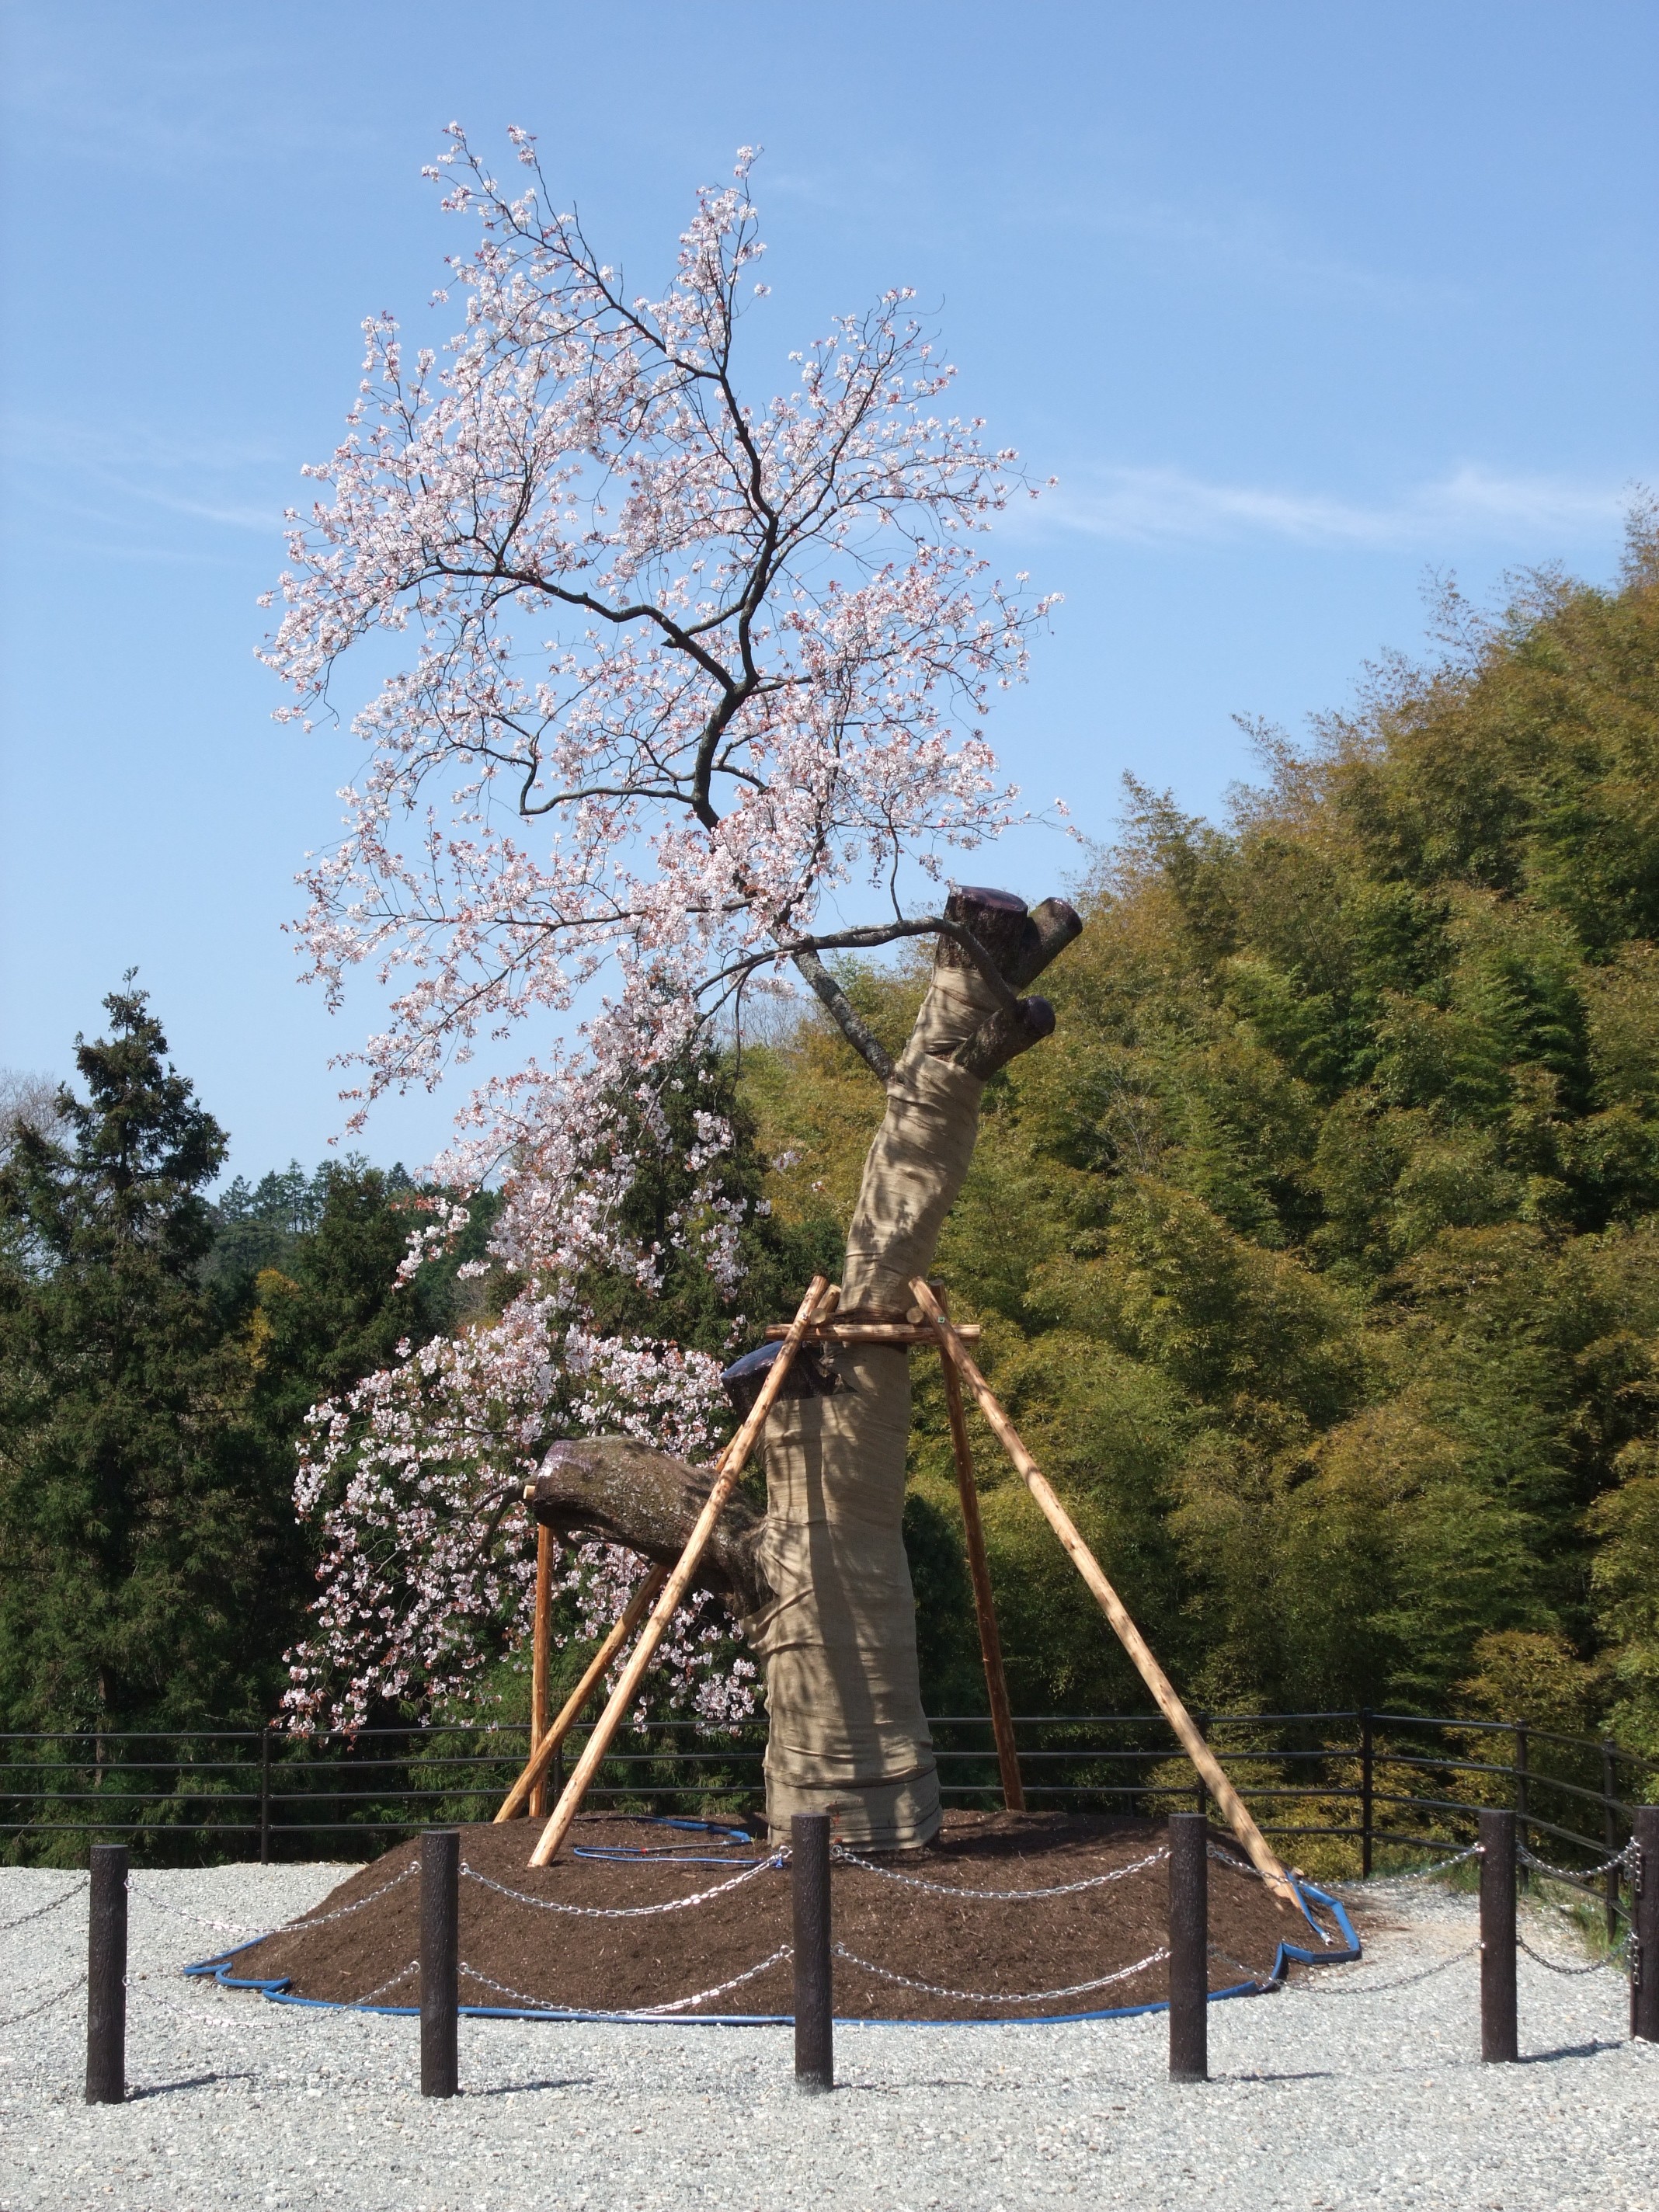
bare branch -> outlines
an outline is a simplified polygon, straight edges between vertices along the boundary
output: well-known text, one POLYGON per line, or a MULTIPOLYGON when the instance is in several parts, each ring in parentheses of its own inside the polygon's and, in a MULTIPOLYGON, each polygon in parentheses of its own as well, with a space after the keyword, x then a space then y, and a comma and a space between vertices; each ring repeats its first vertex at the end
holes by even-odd
POLYGON ((859 1054, 884 1085, 892 1078, 896 1063, 857 1013, 816 951, 805 947, 793 955, 796 965, 859 1054))

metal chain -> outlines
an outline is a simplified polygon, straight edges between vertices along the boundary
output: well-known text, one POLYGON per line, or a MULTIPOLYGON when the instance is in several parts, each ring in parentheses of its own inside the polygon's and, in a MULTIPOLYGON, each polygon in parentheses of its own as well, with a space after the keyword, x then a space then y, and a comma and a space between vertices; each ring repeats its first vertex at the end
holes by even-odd
POLYGON ((1287 1978, 1284 1975, 1263 1975, 1252 1966, 1235 1957, 1218 1945, 1211 1942, 1207 1947, 1209 1954, 1218 1957, 1249 1977, 1255 1988, 1264 1990, 1283 1986, 1287 1978))
POLYGON ((836 1847, 836 1858, 893 1882, 947 1897, 986 1901, 1024 1901, 1070 1895, 1111 1883, 1165 1860, 1170 1853, 1163 1846, 1140 1859, 1100 1875, 1064 1885, 1026 1890, 981 1890, 933 1882, 868 1860, 843 1847, 836 1847))
POLYGON ((1563 1869, 1538 1856, 1523 1842, 1517 1844, 1517 1856, 1523 1863, 1547 1875, 1571 1882, 1588 1881, 1617 1869, 1628 1870, 1633 1868, 1636 1846, 1633 1842, 1597 1866, 1585 1869, 1563 1869))
POLYGON ((786 1944, 755 1966, 725 1982, 688 1996, 647 2008, 615 2009, 560 2007, 550 1999, 533 1997, 492 1979, 463 1960, 459 1962, 459 1972, 518 2002, 537 2010, 566 2012, 579 2010, 590 2018, 619 2021, 645 2021, 686 2011, 751 1981, 793 1954, 793 1945, 786 1944))
POLYGON ((1482 1948, 1478 1941, 1418 1971, 1385 1981, 1356 1984, 1343 1979, 1329 1982, 1314 1975, 1301 1982, 1285 1981, 1282 1985, 1294 1994, 1312 1994, 1320 1996, 1378 1994, 1413 1986, 1431 1978, 1455 1964, 1478 1954, 1482 1948))
POLYGON ((1268 1878, 1250 1863, 1211 1842, 1207 1846, 1207 1856, 1209 1859, 1242 1875, 1265 1881, 1268 1878))
POLYGON ((325 1913, 313 1915, 283 1923, 273 1934, 289 1935, 322 1926, 364 1910, 420 1872, 421 1862, 417 1857, 410 1861, 400 1872, 367 1896, 325 1913))
POLYGON ((1590 1960, 1588 1964, 1567 1965, 1550 1959, 1534 1950, 1517 1931, 1517 1947, 1536 1963, 1554 1973, 1567 1977, 1578 1977, 1606 1970, 1623 1973, 1624 1968, 1618 1955, 1628 1947, 1628 1937, 1609 1957, 1590 1960))
POLYGON ((83 1879, 46 1905, 38 1907, 10 1921, 0 1924, 0 1933, 9 1932, 50 1914, 87 1890, 89 1885, 88 1880, 83 1879))
POLYGON ((347 2002, 349 2008, 366 2007, 410 1973, 419 1971, 420 1961, 417 1958, 410 1961, 381 1984, 364 1995, 347 2002))
POLYGON ((145 1892, 135 1887, 133 1879, 130 1875, 125 1886, 130 1896, 137 1901, 171 1918, 211 1931, 256 1936, 262 1932, 248 1925, 216 1918, 207 1918, 184 1911, 145 1892))
POLYGON ((82 1972, 70 1983, 29 2008, 0 2021, 0 2029, 9 2028, 35 2017, 70 1995, 85 1984, 88 1976, 82 1972))
POLYGON ((131 1875, 125 1885, 129 1894, 141 1903, 173 1919, 213 1932, 222 1932, 268 1939, 272 1936, 298 1933, 325 1925, 364 1910, 419 1872, 420 1863, 417 1858, 368 1895, 327 1912, 285 1923, 275 1930, 261 1930, 247 1924, 202 1917, 185 1911, 144 1891, 135 1888, 131 1875))
POLYGON ((947 1988, 906 1977, 857 1956, 838 1943, 834 1946, 835 1954, 848 1963, 897 1985, 956 2001, 984 2003, 1019 2004, 1043 2002, 1085 1994, 1129 1978, 1170 1956, 1168 1948, 1161 1948, 1129 1966, 1084 1984, 1030 1993, 975 1992, 947 1988))
POLYGON ((148 1976, 124 1976, 123 1986, 129 1995, 197 2026, 210 2025, 215 2034, 228 2033, 236 2041, 246 2045, 246 2032, 227 2016, 229 2008, 206 2001, 198 2004, 183 2003, 148 1986, 148 1976))
POLYGON ((606 1919, 656 1916, 690 1909, 733 1890, 765 1872, 776 1869, 786 1863, 787 1853, 779 1852, 719 1884, 702 1891, 661 1903, 627 1907, 591 1907, 533 1895, 508 1887, 461 1861, 460 1874, 504 1897, 538 1910, 576 1917, 606 1919))
MULTIPOLYGON (((1373 1888, 1430 1878, 1475 1857, 1484 1855, 1484 1845, 1477 1842, 1449 1857, 1427 1867, 1370 1877, 1362 1877, 1369 1887, 1373 1888)), ((1355 1878, 1333 1879, 1328 1884, 1330 1888, 1353 1887, 1358 1885, 1355 1878)))

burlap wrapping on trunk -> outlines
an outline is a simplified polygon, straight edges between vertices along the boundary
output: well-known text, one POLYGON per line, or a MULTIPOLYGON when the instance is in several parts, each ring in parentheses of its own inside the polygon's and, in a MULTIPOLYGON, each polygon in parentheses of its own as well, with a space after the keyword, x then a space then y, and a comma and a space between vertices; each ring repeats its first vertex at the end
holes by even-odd
MULTIPOLYGON (((902 1348, 838 1346, 832 1358, 842 1386, 831 1395, 779 1400, 768 1420, 764 1447, 769 1512, 760 1554, 775 1599, 743 1625, 766 1667, 769 1723, 766 1771, 769 1825, 778 1834, 794 1812, 830 1811, 836 1836, 849 1843, 890 1848, 927 1842, 940 1825, 938 1773, 920 1694, 914 1597, 901 1531, 911 1401, 907 1354, 902 1348)), ((902 1313, 911 1302, 909 1280, 930 1267, 940 1229, 971 1162, 982 1082, 941 1056, 970 1036, 996 1003, 977 975, 938 970, 908 1046, 888 1086, 886 1115, 868 1154, 848 1243, 841 1309, 902 1313)))

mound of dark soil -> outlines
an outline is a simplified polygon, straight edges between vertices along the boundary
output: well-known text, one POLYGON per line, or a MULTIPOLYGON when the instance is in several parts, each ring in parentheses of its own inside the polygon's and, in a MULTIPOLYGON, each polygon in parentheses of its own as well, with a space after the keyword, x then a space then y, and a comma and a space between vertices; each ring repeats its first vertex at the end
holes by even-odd
MULTIPOLYGON (((1167 1940, 1167 1870, 1161 1825, 1099 1818, 953 1812, 929 1848, 833 1868, 835 2005, 842 2018, 1010 2018, 1153 2002, 1168 1995, 1165 1962, 1139 1966, 1167 1940), (1060 1895, 1006 1900, 982 1893, 1061 1888, 1121 1868, 1118 1879, 1060 1895), (1093 1988, 1123 1968, 1139 1971, 1093 1988)), ((729 1984, 791 1941, 788 1871, 763 1865, 763 1846, 659 1823, 597 1814, 580 1820, 557 1863, 541 1870, 526 1865, 538 1829, 526 1820, 462 1828, 459 1918, 462 2003, 604 2009, 659 2007, 729 1984), (625 1910, 693 1896, 748 1871, 749 1878, 688 1909, 635 1916, 625 1910), (538 1901, 587 1908, 585 1913, 538 1909, 538 1901), (679 1852, 678 1857, 588 1855, 679 1852)), ((336 2002, 413 2004, 418 1995, 419 1844, 412 1841, 349 1877, 311 1916, 237 1955, 236 1976, 288 1979, 295 1994, 336 2002)), ((1279 1906, 1223 1834, 1215 1835, 1229 1862, 1210 1861, 1212 1987, 1268 1975, 1280 1940, 1309 1942, 1306 1922, 1279 1906)), ((787 1958, 684 2012, 789 2014, 793 1970, 787 1958)))

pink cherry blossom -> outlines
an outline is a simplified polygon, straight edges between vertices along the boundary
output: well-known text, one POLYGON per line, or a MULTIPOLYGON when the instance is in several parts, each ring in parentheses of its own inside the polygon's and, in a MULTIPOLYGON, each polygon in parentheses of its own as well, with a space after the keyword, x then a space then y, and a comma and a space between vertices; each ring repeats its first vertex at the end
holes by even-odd
MULTIPOLYGON (((986 447, 981 422, 945 411, 954 375, 897 289, 789 356, 791 390, 759 404, 738 381, 744 315, 764 293, 747 149, 726 188, 703 188, 661 295, 637 293, 596 253, 574 214, 552 215, 532 137, 510 132, 525 188, 511 198, 453 125, 435 177, 447 209, 478 225, 438 299, 465 299, 464 326, 441 349, 410 349, 390 316, 369 319, 362 383, 307 519, 293 514, 279 626, 262 656, 291 689, 283 719, 332 717, 354 648, 378 685, 349 723, 363 754, 339 844, 309 866, 303 945, 332 1003, 361 963, 392 988, 389 1024, 360 1053, 353 1126, 387 1087, 426 1084, 527 1020, 540 1049, 474 1096, 436 1172, 453 1189, 502 1183, 492 1254, 525 1285, 498 1323, 416 1349, 313 1416, 296 1498, 323 1521, 326 1553, 313 1634, 292 1659, 295 1717, 359 1723, 374 1699, 462 1695, 494 1653, 526 1635, 532 1547, 522 1513, 501 1506, 555 1437, 618 1428, 682 1451, 711 1446, 720 1396, 713 1363, 658 1342, 607 1342, 589 1334, 575 1285, 596 1265, 654 1286, 667 1254, 623 1234, 620 1208, 646 1152, 672 1142, 662 1102, 715 1023, 801 972, 880 1071, 822 955, 937 932, 941 918, 900 896, 1016 818, 980 726, 992 690, 1024 675, 1029 635, 1052 604, 993 573, 984 533, 1026 482, 1012 452, 986 447)), ((734 1292, 741 1215, 720 1188, 731 1131, 711 1113, 696 1117, 693 1199, 665 1232, 734 1292)), ((752 1677, 707 1611, 684 1622, 669 1673, 709 1719, 745 1709, 752 1677)), ((567 1564, 595 1621, 619 1600, 627 1563, 591 1547, 567 1564)), ((465 1209, 437 1209, 410 1244, 411 1270, 465 1224, 465 1209)))

